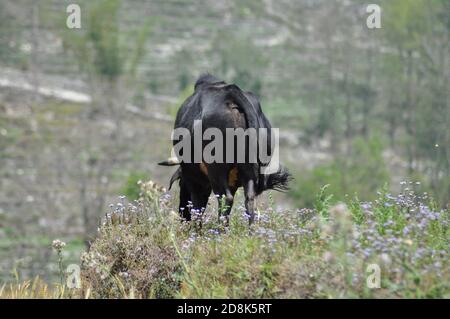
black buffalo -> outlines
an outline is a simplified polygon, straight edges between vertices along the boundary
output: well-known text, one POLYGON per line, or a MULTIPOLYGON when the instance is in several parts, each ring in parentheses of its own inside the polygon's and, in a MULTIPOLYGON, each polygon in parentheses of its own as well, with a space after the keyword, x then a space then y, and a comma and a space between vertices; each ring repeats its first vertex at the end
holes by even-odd
MULTIPOLYGON (((179 180, 180 192, 179 213, 186 221, 191 219, 191 208, 198 210, 206 208, 211 191, 218 197, 219 205, 219 217, 224 214, 227 225, 236 190, 243 185, 245 197, 245 205, 250 225, 254 220, 254 198, 266 190, 271 189, 283 191, 288 189, 288 182, 291 178, 289 172, 281 166, 275 174, 262 174, 260 168, 268 164, 267 162, 251 161, 247 155, 244 162, 238 162, 235 155, 234 159, 211 163, 201 162, 194 163, 193 159, 189 162, 176 159, 170 159, 158 164, 167 166, 180 165, 170 180, 170 188, 175 180, 179 180)), ((200 76, 195 85, 195 91, 182 105, 177 114, 174 128, 187 128, 191 133, 193 139, 194 120, 201 120, 203 132, 208 128, 216 128, 223 132, 224 149, 223 154, 226 159, 225 144, 232 142, 226 140, 225 128, 263 128, 267 129, 269 136, 266 140, 268 153, 271 155, 270 135, 271 125, 262 111, 259 100, 253 93, 242 91, 236 84, 228 84, 209 74, 200 76)), ((243 150, 238 150, 235 140, 235 154, 243 150)), ((249 147, 247 138, 246 140, 245 148, 249 147)), ((202 148, 208 143, 203 141, 202 148)), ((173 140, 174 145, 180 140, 173 140)), ((259 138, 257 143, 262 143, 259 138)))

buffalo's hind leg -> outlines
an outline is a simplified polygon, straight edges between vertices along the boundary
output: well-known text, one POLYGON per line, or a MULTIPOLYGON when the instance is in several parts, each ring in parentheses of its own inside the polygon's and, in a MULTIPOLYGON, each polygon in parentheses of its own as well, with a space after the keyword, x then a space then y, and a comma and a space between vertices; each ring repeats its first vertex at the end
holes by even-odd
POLYGON ((224 223, 227 228, 229 225, 229 218, 231 210, 233 205, 234 199, 234 192, 228 188, 227 188, 222 192, 218 192, 215 194, 219 195, 218 200, 218 210, 219 208, 218 217, 220 223, 222 216, 224 219, 224 223))
POLYGON ((249 225, 253 224, 255 217, 255 210, 256 184, 256 172, 254 166, 246 164, 239 165, 239 176, 244 189, 245 203, 246 213, 248 217, 249 225))
POLYGON ((201 185, 203 186, 198 185, 195 190, 194 189, 191 193, 192 202, 194 210, 195 210, 196 218, 199 219, 200 224, 200 228, 202 226, 202 222, 203 214, 206 209, 211 191, 211 187, 208 183, 207 185, 201 185))
POLYGON ((254 221, 255 215, 254 209, 255 195, 255 184, 253 179, 250 179, 244 183, 245 204, 246 210, 249 220, 249 225, 252 225, 254 221))
POLYGON ((179 213, 183 220, 187 221, 191 221, 191 216, 189 206, 189 202, 191 202, 191 194, 188 188, 188 186, 183 178, 181 178, 179 184, 180 188, 180 192, 179 199, 180 200, 179 207, 179 213))
POLYGON ((229 226, 229 216, 233 205, 234 199, 234 195, 237 189, 230 189, 227 183, 226 175, 224 176, 217 176, 217 178, 211 178, 212 189, 218 200, 218 219, 220 223, 222 216, 225 220, 225 226, 229 226))
POLYGON ((229 174, 233 166, 228 164, 222 163, 214 163, 207 166, 208 176, 212 189, 218 200, 218 218, 220 223, 222 218, 224 219, 224 223, 226 227, 229 225, 229 216, 233 205, 235 192, 236 192, 237 188, 235 185, 230 185, 229 180, 229 174))

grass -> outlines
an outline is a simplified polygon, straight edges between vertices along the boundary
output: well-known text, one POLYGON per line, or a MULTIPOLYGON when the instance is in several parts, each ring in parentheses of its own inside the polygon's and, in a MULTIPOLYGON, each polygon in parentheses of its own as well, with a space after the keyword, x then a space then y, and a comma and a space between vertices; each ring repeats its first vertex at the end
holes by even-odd
POLYGON ((216 211, 211 207, 204 213, 193 211, 194 219, 191 223, 179 222, 178 214, 173 211, 174 201, 155 183, 141 183, 142 191, 138 201, 127 203, 123 196, 104 218, 96 239, 91 246, 81 257, 81 289, 65 289, 60 285, 50 289, 38 280, 2 287, 0 297, 73 298, 378 298, 450 298, 448 254, 449 242, 449 210, 438 210, 436 203, 425 194, 412 192, 413 184, 405 184, 401 193, 395 196, 385 191, 379 192, 373 202, 361 202, 355 198, 345 203, 332 204, 326 187, 316 196, 315 208, 278 212, 271 201, 259 209, 257 222, 249 229, 243 209, 238 206, 234 208, 229 228, 225 229, 217 219, 216 211), (380 270, 379 284, 371 271, 374 266, 380 270), (372 279, 373 287, 366 283, 372 279))
POLYGON ((26 280, 22 281, 19 279, 19 275, 17 271, 15 271, 15 283, 4 284, 0 286, 0 298, 5 299, 59 299, 68 296, 68 291, 63 285, 58 285, 50 286, 38 277, 33 280, 26 280))

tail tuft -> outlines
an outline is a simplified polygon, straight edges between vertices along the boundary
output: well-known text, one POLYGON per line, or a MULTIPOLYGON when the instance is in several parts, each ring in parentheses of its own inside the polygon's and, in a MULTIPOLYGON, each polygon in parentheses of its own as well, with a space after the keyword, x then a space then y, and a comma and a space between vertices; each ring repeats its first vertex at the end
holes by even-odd
POLYGON ((272 189, 277 191, 284 192, 289 190, 289 182, 294 179, 289 172, 285 167, 281 167, 276 173, 265 175, 261 175, 260 182, 260 186, 258 192, 258 194, 262 193, 263 191, 272 189))

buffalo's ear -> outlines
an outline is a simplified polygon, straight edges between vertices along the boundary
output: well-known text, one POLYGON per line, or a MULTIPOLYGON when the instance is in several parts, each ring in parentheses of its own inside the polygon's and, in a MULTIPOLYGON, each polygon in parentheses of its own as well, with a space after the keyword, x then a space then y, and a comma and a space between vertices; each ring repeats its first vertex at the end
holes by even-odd
POLYGON ((172 186, 173 183, 177 180, 181 178, 181 167, 179 167, 174 173, 171 178, 170 181, 170 182, 168 190, 170 190, 172 186))

